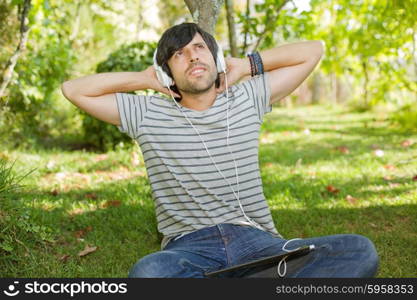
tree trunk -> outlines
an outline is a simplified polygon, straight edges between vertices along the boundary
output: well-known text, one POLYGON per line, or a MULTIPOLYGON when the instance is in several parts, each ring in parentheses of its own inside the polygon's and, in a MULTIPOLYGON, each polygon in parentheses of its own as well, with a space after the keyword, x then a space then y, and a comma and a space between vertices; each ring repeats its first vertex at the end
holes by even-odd
POLYGON ((336 104, 337 102, 337 92, 338 94, 337 88, 338 90, 337 81, 337 76, 335 72, 332 72, 330 75, 331 94, 331 100, 333 104, 336 104))
MULTIPOLYGON (((31 0, 25 0, 23 9, 20 16, 20 40, 15 52, 12 56, 7 63, 3 76, 2 81, 0 88, 0 100, 4 95, 6 89, 12 78, 14 68, 21 53, 25 50, 28 37, 29 30, 28 23, 29 22, 28 18, 28 14, 31 7, 31 0)), ((7 105, 8 100, 5 104, 7 105)))
POLYGON ((312 89, 312 104, 319 104, 321 100, 322 94, 322 80, 321 75, 319 72, 315 72, 313 76, 312 89))
POLYGON ((413 27, 412 34, 412 58, 414 66, 415 77, 417 78, 417 59, 416 52, 417 54, 416 45, 416 34, 417 34, 414 28, 413 27))
POLYGON ((364 59, 362 62, 362 67, 364 75, 364 82, 363 87, 364 97, 364 101, 365 107, 368 107, 368 84, 369 80, 368 71, 368 66, 366 61, 364 59))
POLYGON ((231 56, 236 57, 240 56, 239 55, 237 45, 236 36, 236 32, 234 18, 233 0, 226 0, 225 4, 226 4, 227 19, 229 35, 229 43, 231 54, 231 56))
POLYGON ((250 0, 247 0, 246 3, 246 12, 245 14, 246 22, 244 25, 244 44, 243 46, 241 55, 246 55, 247 50, 248 46, 248 43, 247 38, 248 40, 249 26, 248 21, 250 14, 250 0))
POLYGON ((215 26, 220 10, 220 9, 223 4, 224 0, 184 0, 187 6, 190 11, 194 21, 196 23, 204 30, 209 33, 213 35, 215 26))

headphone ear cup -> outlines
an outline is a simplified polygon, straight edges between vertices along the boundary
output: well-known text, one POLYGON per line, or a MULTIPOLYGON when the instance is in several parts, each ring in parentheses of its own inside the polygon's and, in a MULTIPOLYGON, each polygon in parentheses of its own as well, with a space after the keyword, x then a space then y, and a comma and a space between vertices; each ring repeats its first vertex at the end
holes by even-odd
POLYGON ((168 88, 173 85, 174 85, 174 82, 170 76, 164 71, 163 71, 162 67, 158 65, 156 60, 157 50, 155 50, 153 57, 153 65, 156 72, 157 77, 159 81, 163 86, 168 88))
POLYGON ((216 60, 217 68, 217 72, 220 73, 226 72, 226 65, 225 60, 221 46, 218 44, 217 43, 218 48, 217 55, 217 62, 216 60))

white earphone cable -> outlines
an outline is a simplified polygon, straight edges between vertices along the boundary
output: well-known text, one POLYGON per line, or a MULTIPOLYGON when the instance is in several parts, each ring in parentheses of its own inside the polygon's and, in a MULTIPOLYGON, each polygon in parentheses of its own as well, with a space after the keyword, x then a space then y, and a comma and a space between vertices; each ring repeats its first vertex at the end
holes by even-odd
MULTIPOLYGON (((286 261, 287 256, 285 256, 285 257, 281 259, 277 267, 278 276, 283 277, 287 274, 286 273, 287 268, 286 261), (281 266, 283 263, 284 269, 282 273, 281 271, 281 266)), ((297 250, 301 247, 297 247, 299 248, 289 250, 285 248, 288 243, 295 240, 301 240, 301 238, 295 238, 290 240, 289 240, 283 245, 282 250, 286 252, 295 251, 293 250, 297 250)))
POLYGON ((205 142, 201 136, 199 132, 189 119, 185 113, 178 104, 173 95, 171 90, 169 86, 168 87, 171 96, 177 107, 197 133, 204 146, 207 153, 218 172, 220 173, 231 189, 234 195, 245 218, 253 225, 257 228, 264 231, 261 226, 250 219, 246 214, 244 210, 240 201, 240 191, 238 171, 237 164, 232 151, 229 144, 230 131, 229 120, 229 102, 228 87, 227 76, 226 71, 224 71, 225 81, 226 94, 227 108, 227 139, 226 139, 229 152, 233 158, 235 169, 236 182, 238 190, 237 194, 230 183, 218 167, 216 163, 212 157, 205 142))

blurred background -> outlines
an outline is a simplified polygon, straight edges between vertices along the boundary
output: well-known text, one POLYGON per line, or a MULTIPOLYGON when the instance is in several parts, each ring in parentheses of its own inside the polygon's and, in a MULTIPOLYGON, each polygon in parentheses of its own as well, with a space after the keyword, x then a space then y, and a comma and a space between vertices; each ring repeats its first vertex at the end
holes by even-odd
MULTIPOLYGON (((127 136, 121 135, 115 127, 90 118, 78 110, 63 97, 59 87, 63 81, 93 73, 115 71, 139 71, 151 64, 153 51, 160 35, 170 26, 186 21, 194 21, 190 10, 201 1, 133 0, 120 1, 80 0, 5 0, 0 2, 0 133, 2 146, 10 148, 59 147, 71 149, 89 149, 104 151, 131 143, 127 136)), ((277 105, 289 107, 311 105, 345 105, 356 111, 385 110, 391 124, 405 130, 417 130, 417 27, 416 23, 417 1, 343 0, 334 1, 326 0, 228 0, 226 1, 204 1, 216 9, 192 14, 197 18, 206 12, 213 22, 204 28, 213 33, 223 47, 226 56, 243 57, 247 51, 267 49, 281 44, 304 40, 319 39, 325 42, 326 49, 320 65, 295 92, 277 105)))

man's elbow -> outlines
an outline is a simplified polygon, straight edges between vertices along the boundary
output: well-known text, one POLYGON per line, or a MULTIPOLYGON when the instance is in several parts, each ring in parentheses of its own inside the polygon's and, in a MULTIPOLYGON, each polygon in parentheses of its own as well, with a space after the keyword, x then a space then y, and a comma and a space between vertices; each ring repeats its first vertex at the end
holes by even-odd
POLYGON ((73 98, 71 90, 69 86, 69 83, 70 82, 66 81, 62 83, 60 87, 62 93, 65 98, 72 102, 74 97, 73 98))
POLYGON ((315 40, 311 42, 313 42, 314 48, 313 53, 320 59, 324 53, 325 48, 325 44, 324 41, 320 40, 315 40))
POLYGON ((61 91, 64 97, 67 98, 68 98, 67 82, 63 82, 60 87, 61 89, 61 91))

